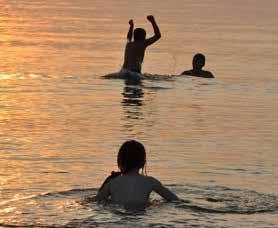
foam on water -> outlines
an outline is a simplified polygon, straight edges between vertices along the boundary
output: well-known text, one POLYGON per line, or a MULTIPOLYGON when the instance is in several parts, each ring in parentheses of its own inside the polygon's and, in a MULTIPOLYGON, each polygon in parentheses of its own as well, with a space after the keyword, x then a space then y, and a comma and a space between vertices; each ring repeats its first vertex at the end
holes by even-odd
MULTIPOLYGON (((200 225, 205 225, 209 222, 216 226, 221 226, 223 225, 232 226, 231 216, 241 224, 244 224, 246 216, 260 216, 265 214, 269 216, 277 216, 278 212, 278 195, 264 194, 253 191, 238 189, 233 189, 221 186, 209 185, 211 186, 185 185, 169 185, 168 187, 173 191, 177 193, 182 200, 180 202, 168 203, 163 202, 155 193, 151 197, 152 201, 151 206, 144 211, 128 211, 116 205, 102 205, 91 202, 85 200, 86 197, 95 195, 98 190, 93 188, 87 189, 74 189, 66 191, 45 193, 35 196, 25 197, 15 200, 4 202, 0 205, 0 215, 3 226, 34 226, 73 227, 80 226, 84 227, 91 226, 108 226, 110 225, 125 226, 129 225, 143 227, 151 226, 158 227, 172 227, 200 225), (159 216, 159 223, 157 223, 157 216, 159 216)), ((252 224, 255 226, 260 224, 252 224)))
POLYGON ((278 57, 277 0, 258 1, 254 0, 235 0, 231 1, 215 0, 198 1, 194 0, 143 0, 139 1, 91 0, 68 1, 36 0, 21 1, 15 0, 1 0, 0 23, 0 190, 0 223, 11 226, 85 226, 113 226, 194 227, 277 227, 278 153, 278 108, 278 65, 276 61, 278 57), (119 146, 127 139, 137 139, 145 144, 148 156, 148 173, 168 185, 186 202, 166 204, 153 195, 154 204, 142 214, 131 214, 119 208, 101 206, 96 204, 84 205, 83 197, 97 193, 92 187, 99 186, 107 174, 116 169, 116 156, 119 146), (133 18, 137 26, 144 27, 150 36, 151 28, 144 15, 154 13, 161 28, 162 39, 146 51, 143 68, 143 72, 150 72, 140 84, 129 84, 121 80, 103 80, 102 75, 119 70, 122 65, 129 19, 133 18), (205 53, 207 60, 205 68, 216 76, 215 80, 173 76, 191 68, 192 56, 198 52, 205 53), (66 189, 74 190, 61 192, 66 189))
MULTIPOLYGON (((48 157, 24 154, 11 154, 8 160, 22 164, 31 162, 32 171, 25 173, 33 178, 38 174, 32 174, 34 169, 41 174, 37 180, 37 189, 20 187, 3 189, 1 193, 3 197, 0 204, 0 223, 4 226, 52 226, 56 227, 97 226, 111 226, 109 225, 143 227, 147 226, 160 227, 208 226, 231 226, 235 223, 239 226, 274 226, 277 215, 278 196, 274 194, 261 193, 254 188, 248 188, 253 190, 245 190, 246 184, 237 188, 226 187, 215 185, 218 181, 211 180, 211 185, 182 184, 186 175, 181 175, 188 165, 181 160, 173 160, 175 168, 160 168, 160 163, 169 160, 169 155, 165 152, 156 158, 150 158, 153 163, 157 159, 159 173, 167 169, 165 175, 169 178, 167 182, 178 180, 176 185, 167 185, 184 201, 176 203, 164 203, 156 195, 152 195, 152 205, 143 213, 132 213, 116 206, 105 206, 87 202, 83 199, 89 195, 95 195, 97 190, 93 188, 80 188, 88 184, 89 179, 96 183, 95 176, 96 166, 100 162, 95 162, 96 157, 100 161, 107 153, 98 156, 94 154, 88 158, 83 156, 87 154, 82 151, 77 156, 71 157, 75 154, 62 154, 48 157), (68 180, 71 185, 77 185, 80 187, 65 191, 53 191, 43 194, 37 194, 43 191, 48 175, 52 178, 62 177, 62 181, 68 180), (74 175, 66 168, 68 164, 77 164, 81 162, 82 175, 87 174, 85 179, 72 180, 68 179, 68 175, 74 175), (65 166, 58 169, 45 169, 44 167, 50 163, 65 166), (180 175, 175 174, 178 169, 180 175)), ((161 109, 166 105, 171 107, 172 103, 159 100, 162 97, 173 96, 173 91, 177 94, 174 100, 178 103, 184 104, 184 95, 190 96, 192 92, 200 98, 209 97, 214 92, 218 94, 229 91, 230 97, 258 93, 266 94, 275 91, 272 86, 259 85, 255 88, 245 84, 229 83, 217 80, 200 79, 181 77, 168 77, 157 75, 144 80, 140 83, 130 84, 124 81, 83 78, 71 76, 60 78, 42 76, 31 77, 25 75, 28 79, 21 81, 20 87, 11 84, 7 87, 2 88, 7 95, 46 94, 55 94, 50 96, 62 97, 64 101, 67 96, 78 96, 75 102, 80 102, 80 91, 85 91, 86 97, 88 92, 104 94, 109 93, 108 99, 115 97, 121 97, 112 105, 123 108, 124 120, 131 121, 144 121, 147 117, 143 115, 140 109, 146 107, 146 97, 159 95, 158 103, 162 104, 161 109), (48 87, 54 80, 56 84, 55 88, 48 87)), ((247 175, 249 179, 262 175, 267 175, 271 172, 265 168, 246 166, 224 166, 220 163, 206 161, 202 163, 198 161, 197 163, 200 167, 195 178, 206 175, 211 179, 219 177, 221 181, 236 175, 247 175), (207 166, 214 164, 213 168, 207 166)), ((12 150, 23 142, 14 140, 1 141, 2 149, 12 150)), ((189 156, 186 149, 177 142, 177 148, 171 146, 171 150, 176 149, 175 156, 189 156)), ((202 105, 189 101, 190 107, 198 112, 206 104, 202 105)), ((191 138, 190 144, 196 142, 198 147, 194 155, 199 152, 199 145, 200 135, 196 138, 191 138)), ((239 182, 235 179, 232 186, 236 186, 239 182)), ((176 126, 174 133, 182 130, 176 126)), ((22 78, 21 73, 13 77, 22 78)), ((81 106, 92 105, 85 102, 81 106)), ((194 162, 189 167, 194 170, 194 162)), ((99 173, 98 178, 103 177, 103 173, 99 173)), ((103 111, 102 103, 98 108, 103 111)), ((110 123, 106 126, 100 126, 107 129, 110 123)), ((225 182, 230 185, 231 179, 225 182)), ((108 165, 114 164, 114 159, 108 165)), ((158 151, 163 149, 160 145, 158 151)), ((110 108, 111 103, 106 103, 110 108)), ((221 104, 222 109, 226 104, 221 104)), ((52 111, 57 111, 56 106, 52 111)), ((50 99, 47 108, 52 101, 50 99)), ((66 100, 71 104, 72 100, 66 100)), ((75 126, 71 122, 70 127, 75 126)), ((189 159, 195 161, 194 157, 189 159)), ((40 151, 40 147, 35 150, 40 151)), ((111 159, 110 155, 106 159, 111 159)), ((54 189, 59 189, 56 185, 54 189)), ((177 116, 179 112, 177 108, 177 116)), ((56 143, 60 143, 59 139, 56 143)))
MULTIPOLYGON (((152 80, 161 81, 174 80, 174 79, 176 75, 167 75, 155 74, 147 73, 144 73, 140 74, 141 78, 139 79, 144 80, 152 80)), ((102 78, 107 79, 124 79, 132 82, 131 80, 127 80, 130 78, 126 77, 122 77, 118 75, 120 74, 116 72, 117 73, 110 73, 103 76, 102 77, 102 78)))

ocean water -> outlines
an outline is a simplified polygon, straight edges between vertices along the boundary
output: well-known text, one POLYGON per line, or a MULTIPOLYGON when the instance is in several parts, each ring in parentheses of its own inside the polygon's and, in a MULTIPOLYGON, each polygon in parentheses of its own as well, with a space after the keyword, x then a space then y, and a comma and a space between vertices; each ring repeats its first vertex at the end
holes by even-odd
POLYGON ((276 62, 278 55, 277 1, 235 0, 228 1, 218 0, 127 1, 71 0, 0 0, 0 210, 0 226, 104 227, 278 227, 278 221, 278 66, 276 62), (185 201, 177 203, 165 203, 155 194, 151 196, 152 204, 145 212, 132 213, 118 207, 98 205, 84 200, 85 196, 94 195, 104 179, 113 170, 117 170, 116 158, 119 147, 126 139, 137 139, 145 144, 147 151, 147 174, 159 179, 185 201), (148 35, 153 32, 146 18, 147 14, 154 14, 161 29, 162 39, 147 50, 143 70, 149 78, 137 85, 127 84, 123 80, 103 79, 104 75, 118 71, 121 67, 129 18, 134 18, 135 26, 146 27, 148 35), (206 68, 214 73, 216 80, 176 76, 191 66, 192 56, 199 51, 207 56, 206 68))

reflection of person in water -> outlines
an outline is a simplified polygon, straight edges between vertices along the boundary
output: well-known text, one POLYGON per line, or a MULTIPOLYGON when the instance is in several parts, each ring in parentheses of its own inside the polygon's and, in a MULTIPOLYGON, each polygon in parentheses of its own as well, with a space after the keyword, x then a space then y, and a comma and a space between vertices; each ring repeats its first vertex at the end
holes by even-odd
POLYGON ((205 56, 203 54, 197 53, 193 58, 192 64, 193 68, 193 69, 186 71, 183 72, 182 75, 192 76, 208 78, 214 78, 213 74, 211 72, 202 70, 202 69, 205 65, 205 56))
POLYGON ((140 107, 144 105, 144 91, 143 93, 141 82, 133 83, 133 81, 129 82, 131 81, 126 80, 125 83, 124 90, 122 94, 123 96, 122 104, 124 111, 126 115, 124 116, 127 121, 125 124, 125 128, 129 129, 134 127, 135 123, 132 120, 144 119, 141 111, 142 107, 140 107))
MULTIPOLYGON (((145 137, 146 133, 144 130, 144 127, 141 126, 146 124, 146 120, 145 111, 146 111, 145 94, 143 83, 141 80, 136 83, 125 80, 125 85, 123 88, 121 106, 122 104, 122 110, 123 112, 121 116, 121 126, 123 130, 128 136, 128 138, 132 138, 139 137, 144 135, 145 137)), ((148 119, 152 116, 148 115, 148 119)), ((150 120, 147 121, 150 122, 150 120)))
POLYGON ((125 106, 142 106, 143 100, 142 100, 144 93, 142 90, 141 86, 140 84, 136 85, 131 85, 126 83, 126 86, 124 87, 123 98, 122 104, 125 106))
POLYGON ((122 69, 119 73, 119 76, 126 77, 130 75, 134 75, 139 74, 141 73, 141 69, 144 58, 146 48, 151 45, 157 41, 161 38, 161 34, 158 26, 156 23, 154 16, 149 15, 151 16, 147 16, 148 21, 149 20, 153 27, 154 32, 154 36, 150 37, 151 38, 146 39, 146 33, 145 29, 141 28, 136 28, 133 32, 134 25, 133 20, 129 20, 130 27, 127 36, 127 45, 126 43, 124 62, 122 69), (131 39, 134 38, 134 40, 131 39))

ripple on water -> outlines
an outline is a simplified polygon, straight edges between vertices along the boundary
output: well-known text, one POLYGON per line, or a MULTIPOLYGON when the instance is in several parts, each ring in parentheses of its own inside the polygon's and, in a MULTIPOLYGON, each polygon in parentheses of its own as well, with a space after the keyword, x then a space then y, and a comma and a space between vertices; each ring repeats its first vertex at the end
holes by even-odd
MULTIPOLYGON (((256 226, 256 216, 261 215, 268 214, 268 219, 278 215, 278 196, 269 194, 259 193, 255 191, 236 189, 218 186, 178 185, 167 186, 178 194, 182 201, 173 203, 165 203, 156 195, 152 195, 152 204, 147 210, 135 212, 126 210, 117 206, 106 206, 84 201, 87 196, 96 194, 97 190, 93 188, 87 189, 73 189, 68 191, 52 192, 35 196, 21 198, 14 200, 7 201, 0 205, 0 221, 3 226, 63 226, 68 227, 85 226, 108 226, 116 225, 120 227, 130 226, 141 227, 147 226, 152 227, 187 227, 207 225, 210 224, 220 226, 224 224, 228 225, 242 225, 244 221, 245 216, 248 216, 250 225, 256 226), (229 220, 232 215, 233 219, 229 220)), ((271 224, 275 222, 271 221, 265 221, 265 224, 271 224)))

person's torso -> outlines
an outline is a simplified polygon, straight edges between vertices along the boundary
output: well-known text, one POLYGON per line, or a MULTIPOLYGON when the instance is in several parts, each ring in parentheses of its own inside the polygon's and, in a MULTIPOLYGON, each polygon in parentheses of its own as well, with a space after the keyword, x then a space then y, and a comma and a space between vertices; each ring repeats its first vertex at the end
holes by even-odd
POLYGON ((213 78, 213 76, 211 72, 202 70, 197 71, 191 70, 187 71, 186 70, 183 74, 185 75, 198 77, 209 78, 213 78))
POLYGON ((146 176, 144 176, 137 174, 125 174, 127 175, 120 176, 112 180, 110 184, 111 198, 111 202, 117 204, 118 204, 129 207, 144 207, 148 204, 149 196, 153 188, 153 183, 151 178, 146 176))
POLYGON ((144 58, 146 47, 145 43, 143 42, 130 42, 126 44, 125 55, 123 68, 140 73, 141 71, 141 69, 144 58))

